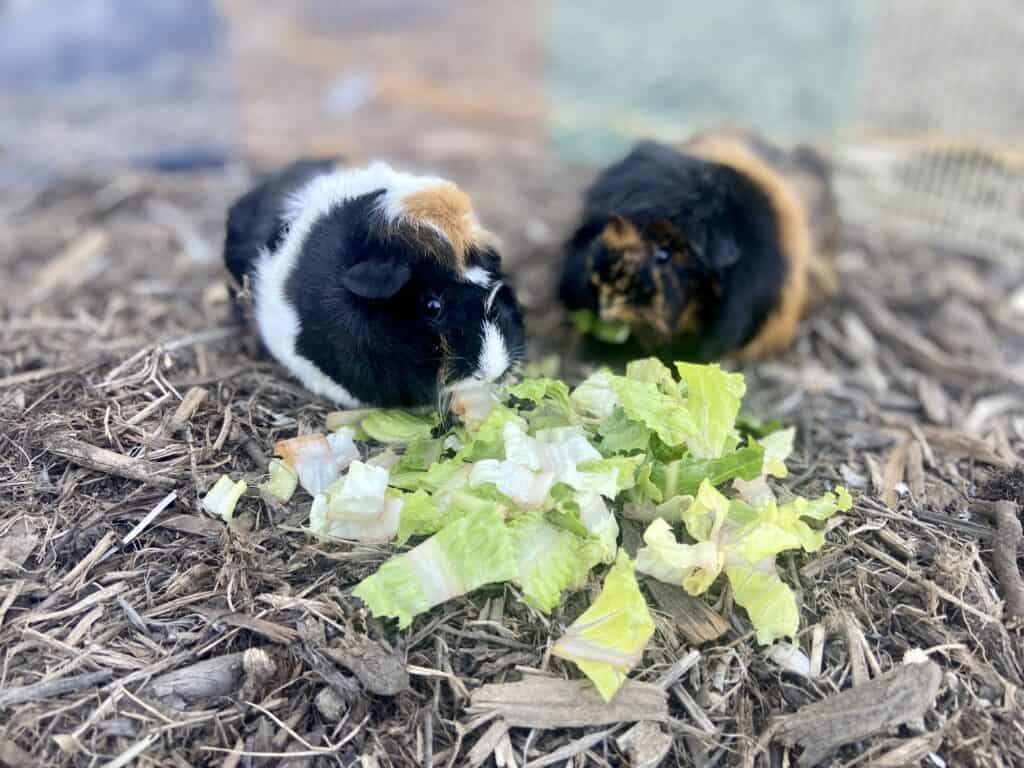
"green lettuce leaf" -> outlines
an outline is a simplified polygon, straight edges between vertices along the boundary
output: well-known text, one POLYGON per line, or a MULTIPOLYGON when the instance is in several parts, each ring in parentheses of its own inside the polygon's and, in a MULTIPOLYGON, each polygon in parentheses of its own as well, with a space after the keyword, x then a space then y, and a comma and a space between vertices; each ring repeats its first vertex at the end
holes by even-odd
POLYGON ((582 418, 593 420, 602 421, 611 416, 613 411, 618 404, 617 398, 612 386, 613 376, 604 369, 591 375, 577 386, 570 395, 570 403, 574 411, 582 418))
POLYGON ((648 527, 643 536, 645 546, 637 551, 636 570, 662 581, 682 585, 692 594, 700 594, 714 581, 724 565, 724 558, 715 542, 705 541, 694 545, 682 544, 677 541, 668 523, 663 519, 656 519, 648 527))
POLYGON ((690 457, 668 462, 656 462, 652 463, 651 482, 660 490, 662 498, 667 499, 682 494, 692 495, 696 493, 704 480, 708 480, 712 485, 720 485, 734 478, 751 480, 760 476, 763 463, 764 448, 756 446, 748 446, 714 459, 702 459, 690 457))
POLYGON ((552 654, 573 662, 591 680, 605 701, 610 701, 626 679, 629 673, 642 659, 643 652, 653 634, 655 626, 646 603, 637 583, 632 562, 624 552, 620 550, 617 560, 606 576, 602 591, 596 600, 567 630, 552 648, 552 654))
POLYGON ((212 515, 220 517, 226 522, 230 522, 233 517, 234 511, 238 501, 247 489, 247 483, 242 479, 235 484, 228 475, 221 475, 217 481, 209 490, 202 500, 203 509, 212 515))
POLYGON ((269 479, 258 487, 260 492, 275 499, 280 502, 287 503, 292 497, 298 485, 298 476, 296 471, 291 468, 283 461, 275 458, 270 460, 268 467, 269 479))
POLYGON ((623 344, 628 340, 631 330, 625 322, 606 321, 599 318, 592 310, 582 309, 570 313, 571 318, 578 332, 585 335, 589 334, 606 343, 613 344, 623 344))
POLYGON ((415 616, 435 606, 487 584, 514 580, 518 573, 516 552, 512 537, 501 514, 493 509, 461 517, 446 525, 437 533, 408 552, 390 559, 375 572, 357 585, 352 594, 363 601, 374 616, 396 618, 401 628, 407 627, 415 616))
POLYGON ((384 409, 373 411, 363 419, 360 426, 369 437, 382 444, 406 444, 418 439, 429 439, 436 421, 431 417, 415 415, 401 410, 384 409))
POLYGON ((758 442, 764 448, 764 459, 763 474, 781 478, 788 477, 788 469, 785 463, 794 450, 795 428, 789 428, 769 433, 758 442))
POLYGON ((691 414, 674 396, 664 394, 656 383, 615 376, 611 378, 611 385, 618 403, 628 419, 641 423, 653 432, 666 446, 677 446, 689 441, 697 432, 697 427, 691 414))
POLYGON ((625 376, 629 379, 654 383, 661 392, 678 402, 683 402, 682 393, 669 368, 656 358, 652 357, 628 363, 625 376))
POLYGON ((598 425, 597 430, 602 439, 599 448, 604 455, 608 456, 638 452, 646 452, 650 444, 652 432, 644 423, 627 418, 622 407, 615 406, 609 417, 598 425))
POLYGON ((682 513, 682 519, 695 544, 677 542, 668 524, 658 519, 651 523, 644 535, 645 546, 638 551, 637 570, 663 580, 681 585, 691 594, 700 594, 707 590, 723 569, 733 590, 735 602, 746 610, 756 631, 759 642, 767 644, 781 637, 794 637, 798 629, 799 617, 795 596, 776 571, 775 559, 782 551, 802 549, 809 552, 817 551, 824 543, 824 531, 810 527, 803 518, 821 521, 838 511, 849 508, 852 501, 843 487, 812 501, 800 498, 780 507, 772 500, 757 508, 737 499, 729 500, 705 479, 690 507, 682 513))
POLYGON ((544 613, 549 613, 558 606, 563 590, 580 588, 585 582, 587 575, 599 559, 596 544, 549 523, 539 512, 517 515, 508 525, 515 548, 518 572, 516 582, 522 589, 525 602, 544 613))
MULTIPOLYGON (((719 365, 703 365, 676 362, 675 367, 686 390, 686 409, 690 416, 693 428, 687 436, 686 445, 697 458, 718 458, 736 445, 735 423, 742 398, 745 393, 745 384, 742 374, 732 374, 721 371, 719 365)), ((669 445, 677 444, 665 441, 669 445)))

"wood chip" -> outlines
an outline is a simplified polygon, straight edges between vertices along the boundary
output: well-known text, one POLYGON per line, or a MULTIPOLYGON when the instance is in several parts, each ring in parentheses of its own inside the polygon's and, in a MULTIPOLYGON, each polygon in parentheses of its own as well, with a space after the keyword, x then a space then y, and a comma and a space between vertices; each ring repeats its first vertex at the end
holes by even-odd
POLYGON ((910 441, 907 439, 898 444, 888 455, 883 473, 883 485, 881 497, 886 506, 892 509, 896 508, 898 501, 896 486, 903 481, 910 441))
POLYGON ((645 720, 664 721, 669 718, 666 691, 656 685, 627 679, 610 703, 606 703, 589 680, 564 680, 552 678, 532 677, 523 681, 512 683, 487 684, 472 691, 469 713, 496 713, 503 717, 510 726, 543 729, 567 728, 604 725, 645 720))
POLYGON ((1024 582, 1017 564, 1017 554, 1022 538, 1022 528, 1017 505, 1009 501, 1001 501, 996 504, 995 515, 998 533, 993 542, 993 570, 996 575, 1005 600, 1005 612, 1008 617, 1018 622, 1024 621, 1024 582))
POLYGON ((395 696, 409 688, 409 675, 405 665, 404 658, 393 650, 365 636, 352 633, 344 635, 339 645, 334 647, 321 649, 324 654, 353 673, 367 690, 375 694, 385 696, 395 696))
POLYGON ((673 738, 657 723, 643 720, 632 727, 617 739, 617 745, 629 756, 629 763, 632 768, 656 768, 672 748, 673 738))
POLYGON ((158 463, 126 456, 103 448, 97 447, 71 437, 62 436, 48 438, 44 443, 44 447, 50 452, 78 465, 107 474, 139 481, 147 484, 165 487, 175 486, 177 481, 166 476, 169 468, 158 463))
POLYGON ((208 396, 209 391, 201 387, 192 387, 187 392, 183 399, 169 419, 164 433, 171 436, 186 425, 208 396))
POLYGON ((88 688, 96 687, 109 681, 113 676, 113 671, 108 669, 55 680, 48 681, 20 687, 10 687, 0 691, 0 709, 9 707, 26 702, 40 701, 68 694, 88 688))
POLYGON ((502 719, 496 719, 488 728, 473 746, 466 758, 466 764, 471 768, 478 768, 492 755, 499 743, 508 732, 509 728, 508 724, 502 719))
POLYGON ((159 698, 180 698, 188 701, 232 694, 240 688, 244 675, 244 652, 237 652, 202 661, 167 673, 151 681, 145 690, 159 698))
POLYGON ((903 664, 880 677, 856 688, 848 689, 802 708, 795 714, 780 718, 773 737, 789 746, 802 745, 805 750, 799 761, 799 765, 815 765, 840 746, 857 741, 909 722, 921 719, 934 703, 942 680, 942 669, 931 660, 916 664, 903 664))
POLYGON ((679 631, 690 644, 697 645, 716 640, 728 630, 728 623, 721 615, 708 606, 704 600, 690 595, 681 587, 652 579, 646 579, 645 585, 653 597, 659 609, 671 617, 679 631))
POLYGON ((957 458, 969 458, 998 467, 1009 468, 1013 465, 998 454, 988 442, 965 433, 938 427, 925 426, 923 430, 931 445, 935 448, 957 458))

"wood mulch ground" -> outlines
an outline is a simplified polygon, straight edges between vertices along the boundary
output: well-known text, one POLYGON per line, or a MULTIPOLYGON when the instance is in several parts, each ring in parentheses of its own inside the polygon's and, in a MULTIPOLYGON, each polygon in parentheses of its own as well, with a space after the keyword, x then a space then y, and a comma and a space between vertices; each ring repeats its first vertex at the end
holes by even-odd
MULTIPOLYGON (((784 576, 800 593, 803 659, 763 653, 724 591, 698 603, 672 587, 648 585, 658 625, 628 702, 608 713, 567 680, 579 674, 544 652, 586 605, 587 595, 573 595, 549 618, 534 613, 503 588, 486 589, 432 611, 403 633, 368 619, 348 591, 388 555, 386 548, 319 543, 301 531, 309 502, 276 509, 250 492, 231 526, 202 515, 198 498, 222 471, 257 484, 274 440, 323 428, 328 406, 307 395, 275 367, 252 359, 245 333, 233 325, 218 267, 223 211, 247 181, 241 170, 206 174, 85 178, 0 192, 0 763, 11 765, 366 765, 622 765, 779 766, 795 759, 829 765, 1011 766, 1024 764, 1024 613, 1019 506, 1024 500, 1024 382, 1021 260, 953 252, 887 233, 883 222, 850 222, 841 258, 842 296, 807 322, 795 347, 781 359, 747 368, 750 411, 798 426, 798 446, 785 487, 809 495, 841 481, 855 491, 855 508, 832 530, 820 556, 785 558, 784 576)), ((558 353, 570 378, 583 369, 550 294, 553 269, 586 176, 540 155, 488 168, 446 168, 476 196, 483 217, 505 240, 506 259, 530 313, 533 357, 558 353)), ((639 533, 626 526, 627 547, 639 533)))

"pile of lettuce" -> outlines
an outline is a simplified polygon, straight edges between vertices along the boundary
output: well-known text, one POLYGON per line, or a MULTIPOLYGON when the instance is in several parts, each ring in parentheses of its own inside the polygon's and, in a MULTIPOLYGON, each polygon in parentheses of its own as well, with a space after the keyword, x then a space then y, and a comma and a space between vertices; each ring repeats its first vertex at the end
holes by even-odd
POLYGON ((348 424, 329 435, 309 435, 277 444, 278 460, 261 491, 285 502, 299 484, 314 496, 308 527, 319 538, 418 544, 387 561, 353 590, 374 616, 395 618, 402 628, 433 607, 487 584, 510 583, 525 603, 546 615, 558 606, 567 591, 583 589, 596 566, 609 565, 599 597, 562 635, 551 652, 575 663, 609 700, 641 657, 655 627, 635 574, 640 574, 681 586, 695 596, 708 591, 723 574, 735 603, 745 610, 762 645, 796 635, 800 618, 795 595, 776 570, 776 556, 783 551, 817 551, 824 543, 823 521, 852 503, 843 487, 815 499, 777 500, 767 478, 787 476, 785 461, 793 447, 793 429, 743 437, 736 425, 745 388, 742 375, 724 372, 716 365, 675 364, 675 373, 654 358, 632 362, 622 376, 600 370, 571 391, 563 381, 533 377, 495 392, 483 389, 458 394, 454 408, 463 423, 440 435, 436 418, 389 410, 352 414, 348 424), (618 545, 620 516, 645 522, 644 543, 633 561, 618 545), (362 462, 357 441, 369 440, 387 448, 362 462))

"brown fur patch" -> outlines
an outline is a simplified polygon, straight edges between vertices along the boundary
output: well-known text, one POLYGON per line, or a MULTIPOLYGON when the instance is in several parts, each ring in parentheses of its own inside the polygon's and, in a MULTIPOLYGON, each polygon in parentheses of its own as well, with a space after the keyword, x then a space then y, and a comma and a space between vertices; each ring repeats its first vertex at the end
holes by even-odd
POLYGON ((808 301, 808 277, 812 256, 812 242, 807 213, 803 204, 793 187, 775 170, 736 139, 718 136, 702 136, 686 145, 684 150, 703 159, 731 167, 757 185, 767 197, 776 214, 780 241, 779 245, 786 263, 787 272, 779 303, 750 342, 733 356, 739 359, 759 358, 779 354, 793 341, 808 301))
POLYGON ((492 238, 476 221, 469 196, 455 184, 447 182, 406 196, 400 200, 404 216, 409 222, 427 224, 440 232, 450 245, 454 260, 453 268, 461 276, 467 265, 467 251, 472 247, 488 243, 492 238))
POLYGON ((619 216, 612 216, 601 235, 601 240, 605 247, 611 251, 622 252, 629 251, 641 248, 643 244, 642 238, 639 232, 631 222, 619 216))

